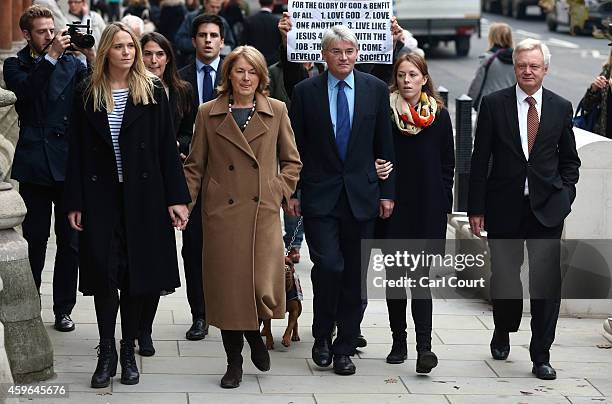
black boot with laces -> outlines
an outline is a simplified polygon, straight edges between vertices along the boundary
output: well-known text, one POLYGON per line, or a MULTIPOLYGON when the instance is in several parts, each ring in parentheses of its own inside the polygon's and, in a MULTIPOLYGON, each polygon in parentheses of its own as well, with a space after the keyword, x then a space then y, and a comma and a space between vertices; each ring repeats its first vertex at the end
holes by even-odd
POLYGON ((121 374, 121 383, 123 384, 130 385, 139 384, 139 372, 136 363, 134 348, 134 339, 129 340, 121 340, 120 357, 120 361, 122 369, 121 374))
POLYGON ((98 360, 96 368, 91 380, 91 388, 102 388, 110 386, 111 377, 115 376, 116 372, 118 357, 115 345, 115 341, 114 337, 109 339, 101 339, 97 348, 98 360))

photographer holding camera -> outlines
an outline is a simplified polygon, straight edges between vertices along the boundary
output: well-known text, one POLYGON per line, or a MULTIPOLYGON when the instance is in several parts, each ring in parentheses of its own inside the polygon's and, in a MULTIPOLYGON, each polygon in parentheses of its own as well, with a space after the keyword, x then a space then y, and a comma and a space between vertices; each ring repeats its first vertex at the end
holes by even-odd
MULTIPOLYGON (((53 281, 53 293, 55 321, 54 327, 59 331, 72 331, 75 327, 70 315, 76 301, 77 272, 78 268, 78 239, 75 231, 70 228, 61 203, 65 177, 68 146, 67 132, 76 85, 84 79, 88 71, 85 64, 66 51, 71 45, 71 36, 62 31, 55 35, 53 15, 49 9, 35 5, 26 9, 20 19, 19 25, 27 44, 16 56, 6 59, 4 63, 4 78, 7 88, 18 96, 15 107, 19 117, 20 130, 12 167, 12 179, 19 181, 19 191, 27 207, 27 213, 22 225, 24 237, 28 243, 29 260, 35 284, 40 292, 41 276, 44 265, 48 238, 50 234, 52 205, 55 212, 55 231, 57 243, 53 281)), ((95 50, 78 48, 86 56, 86 63, 91 65, 95 57, 95 50)))

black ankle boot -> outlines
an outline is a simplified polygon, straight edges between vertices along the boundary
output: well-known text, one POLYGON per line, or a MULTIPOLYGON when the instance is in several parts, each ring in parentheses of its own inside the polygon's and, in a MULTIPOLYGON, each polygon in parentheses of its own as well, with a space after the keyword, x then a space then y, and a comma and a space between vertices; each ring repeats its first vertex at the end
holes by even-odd
POLYGON ((120 361, 122 369, 121 374, 121 383, 123 384, 130 385, 139 384, 139 372, 136 363, 135 355, 134 350, 134 339, 128 340, 121 340, 120 355, 120 361))
POLYGON ((418 353, 416 365, 416 372, 421 374, 426 373, 430 373, 432 369, 436 367, 438 363, 438 358, 433 352, 429 350, 419 351, 418 353))
POLYGON ((399 364, 403 363, 407 358, 407 338, 406 334, 398 336, 393 335, 393 343, 391 351, 386 358, 386 362, 390 364, 399 364))
POLYGON ((118 357, 115 345, 115 341, 114 337, 109 339, 100 339, 98 350, 98 360, 96 369, 91 380, 91 388, 103 388, 109 386, 112 377, 115 376, 116 372, 118 357))
POLYGON ((243 375, 242 367, 243 359, 241 354, 244 342, 243 337, 243 331, 232 331, 222 330, 221 333, 224 347, 227 357, 227 370, 225 374, 222 378, 220 384, 222 388, 238 388, 242 380, 242 373, 243 375))
POLYGON ((270 357, 269 353, 261 336, 259 331, 245 331, 244 334, 250 347, 251 353, 251 359, 256 368, 262 371, 266 371, 270 370, 270 357))

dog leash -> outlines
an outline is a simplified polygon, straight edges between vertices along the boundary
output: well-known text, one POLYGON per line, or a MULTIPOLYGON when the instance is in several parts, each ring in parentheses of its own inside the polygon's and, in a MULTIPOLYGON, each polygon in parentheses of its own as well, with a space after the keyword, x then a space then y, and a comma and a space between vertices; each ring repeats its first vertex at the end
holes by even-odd
POLYGON ((300 216, 298 222, 298 223, 295 229, 290 242, 286 248, 285 256, 288 256, 292 247, 298 232, 302 224, 303 220, 303 216, 300 216))

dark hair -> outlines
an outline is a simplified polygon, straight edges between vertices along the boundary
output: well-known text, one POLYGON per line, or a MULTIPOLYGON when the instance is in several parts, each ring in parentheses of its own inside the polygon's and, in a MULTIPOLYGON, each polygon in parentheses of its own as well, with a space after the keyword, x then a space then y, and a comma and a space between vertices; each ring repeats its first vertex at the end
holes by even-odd
POLYGON ((177 95, 177 112, 180 119, 189 114, 191 110, 191 101, 190 86, 188 82, 182 80, 178 74, 174 55, 171 44, 163 35, 156 32, 151 32, 142 36, 140 41, 144 54, 144 48, 147 43, 151 41, 157 43, 166 54, 167 62, 162 79, 164 83, 168 87, 170 91, 175 91, 177 95))
POLYGON ((39 5, 34 5, 27 8, 21 16, 19 21, 19 25, 20 29, 26 31, 30 31, 33 25, 32 23, 34 19, 41 18, 49 18, 53 20, 53 16, 51 12, 48 8, 43 7, 39 5))
POLYGON ((195 38, 197 34, 200 25, 205 24, 213 24, 218 25, 221 39, 224 39, 224 27, 223 22, 218 15, 206 14, 200 14, 193 20, 191 30, 191 37, 195 38))
POLYGON ((260 6, 263 7, 268 7, 273 5, 274 1, 272 0, 259 0, 260 6))
POLYGON ((413 52, 414 53, 407 53, 399 57, 396 61, 393 67, 390 90, 392 92, 398 90, 397 81, 397 73, 400 65, 404 62, 409 62, 416 66, 423 76, 427 78, 427 82, 423 85, 422 90, 424 92, 429 96, 434 98, 439 107, 438 111, 445 105, 439 93, 435 89, 433 81, 428 71, 428 65, 424 58, 418 54, 413 52))

